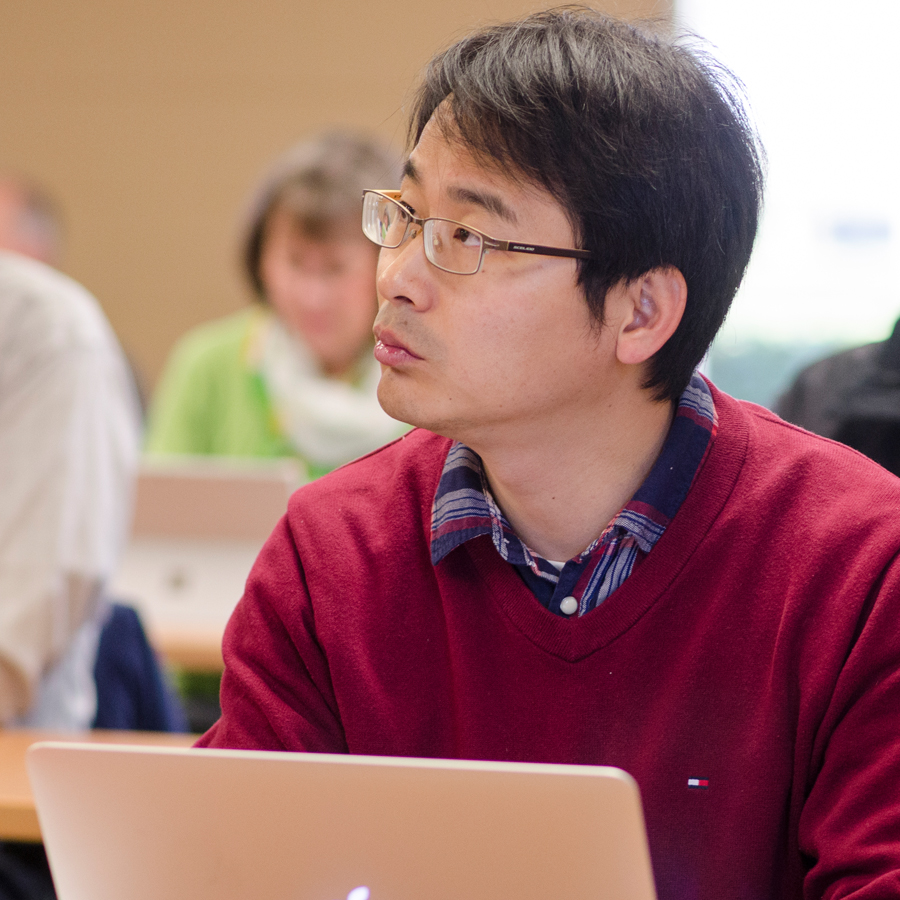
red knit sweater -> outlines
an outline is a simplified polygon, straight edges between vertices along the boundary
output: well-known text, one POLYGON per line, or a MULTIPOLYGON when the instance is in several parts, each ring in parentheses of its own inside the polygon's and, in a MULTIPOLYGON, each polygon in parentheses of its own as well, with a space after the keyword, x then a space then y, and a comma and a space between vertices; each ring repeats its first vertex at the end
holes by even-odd
POLYGON ((798 430, 766 412, 716 393, 719 433, 687 499, 653 551, 622 587, 583 619, 562 619, 544 610, 484 536, 461 546, 434 568, 429 559, 430 508, 449 442, 421 430, 298 491, 257 562, 226 634, 221 720, 200 742, 207 746, 616 765, 634 774, 641 788, 660 899, 893 898, 900 896, 900 505, 900 481, 848 449, 798 430))

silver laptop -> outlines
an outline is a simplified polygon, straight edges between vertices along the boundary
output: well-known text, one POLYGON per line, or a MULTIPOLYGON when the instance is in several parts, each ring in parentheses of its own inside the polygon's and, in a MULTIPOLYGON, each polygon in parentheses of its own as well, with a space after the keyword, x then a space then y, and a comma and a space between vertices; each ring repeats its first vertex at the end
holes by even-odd
POLYGON ((60 900, 566 900, 654 900, 655 895, 638 789, 631 776, 615 768, 98 745, 47 742, 31 746, 27 760, 41 828, 60 900))
POLYGON ((242 594, 248 574, 262 546, 285 511, 291 495, 305 477, 297 460, 248 460, 210 457, 174 456, 143 459, 137 481, 134 518, 131 536, 109 590, 112 596, 124 598, 138 609, 155 648, 171 663, 187 669, 222 669, 221 642, 226 622, 242 594))

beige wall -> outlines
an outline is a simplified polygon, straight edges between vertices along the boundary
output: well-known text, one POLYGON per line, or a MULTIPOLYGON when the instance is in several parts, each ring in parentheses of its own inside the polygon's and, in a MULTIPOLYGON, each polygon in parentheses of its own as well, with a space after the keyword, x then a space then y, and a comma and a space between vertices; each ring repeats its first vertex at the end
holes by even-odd
MULTIPOLYGON (((481 22, 507 19, 542 6, 522 0, 454 0, 450 2, 334 0, 326 3, 309 0, 157 0, 136 5, 107 0, 0 0, 0 170, 21 171, 35 178, 60 200, 68 226, 63 268, 97 294, 130 355, 151 383, 156 377, 174 340, 190 326, 240 306, 248 297, 235 265, 235 225, 246 193, 267 161, 295 140, 323 126, 344 123, 376 130, 402 150, 405 121, 403 106, 416 75, 433 52, 481 22)), ((669 0, 607 0, 602 7, 619 15, 666 17, 669 0)))

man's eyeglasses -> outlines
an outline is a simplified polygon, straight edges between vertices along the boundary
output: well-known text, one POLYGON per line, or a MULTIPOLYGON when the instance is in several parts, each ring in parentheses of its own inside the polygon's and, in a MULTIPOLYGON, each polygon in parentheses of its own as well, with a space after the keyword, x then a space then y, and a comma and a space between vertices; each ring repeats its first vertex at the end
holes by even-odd
POLYGON ((415 237, 421 230, 424 237, 424 249, 427 260, 441 270, 455 274, 468 275, 478 273, 486 250, 499 250, 537 255, 585 259, 592 258, 589 251, 577 249, 564 249, 495 239, 462 223, 442 218, 417 218, 399 201, 400 191, 365 190, 363 194, 362 228, 366 237, 380 247, 391 249, 399 247, 409 237, 415 237))

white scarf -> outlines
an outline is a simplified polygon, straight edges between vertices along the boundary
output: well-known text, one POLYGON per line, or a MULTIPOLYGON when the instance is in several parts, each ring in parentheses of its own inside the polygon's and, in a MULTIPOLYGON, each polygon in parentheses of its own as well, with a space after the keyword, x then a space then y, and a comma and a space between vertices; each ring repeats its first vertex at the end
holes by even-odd
POLYGON ((283 432, 302 458, 315 465, 336 467, 373 450, 403 433, 409 427, 389 417, 378 403, 376 393, 381 368, 373 356, 366 364, 361 381, 355 385, 323 375, 308 349, 288 331, 276 316, 271 315, 262 323, 258 347, 258 365, 283 432))

